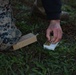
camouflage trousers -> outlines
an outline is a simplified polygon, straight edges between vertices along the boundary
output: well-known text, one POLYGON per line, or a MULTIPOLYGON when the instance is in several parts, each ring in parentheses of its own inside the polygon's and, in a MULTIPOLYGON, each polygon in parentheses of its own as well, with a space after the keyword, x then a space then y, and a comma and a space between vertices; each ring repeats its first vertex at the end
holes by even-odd
POLYGON ((18 30, 14 23, 12 15, 12 12, 9 0, 0 0, 0 51, 3 50, 8 50, 13 44, 17 43, 17 42, 21 36, 21 33, 19 29, 18 30))

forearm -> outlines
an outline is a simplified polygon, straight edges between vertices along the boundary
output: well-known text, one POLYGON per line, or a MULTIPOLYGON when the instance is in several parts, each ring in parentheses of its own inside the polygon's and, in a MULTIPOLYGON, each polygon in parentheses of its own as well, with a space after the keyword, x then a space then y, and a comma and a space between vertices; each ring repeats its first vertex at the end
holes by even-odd
POLYGON ((61 0, 42 0, 43 5, 46 13, 47 15, 48 20, 59 20, 60 19, 61 9, 61 0))

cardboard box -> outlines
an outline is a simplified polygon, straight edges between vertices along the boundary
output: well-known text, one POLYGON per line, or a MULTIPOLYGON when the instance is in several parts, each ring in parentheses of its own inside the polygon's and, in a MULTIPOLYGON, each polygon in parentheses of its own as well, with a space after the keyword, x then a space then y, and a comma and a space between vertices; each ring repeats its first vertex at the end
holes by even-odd
POLYGON ((29 34, 22 36, 20 40, 18 40, 20 41, 16 43, 18 44, 13 45, 13 49, 16 50, 26 46, 33 43, 37 41, 36 35, 32 34, 34 33, 29 33, 29 34))

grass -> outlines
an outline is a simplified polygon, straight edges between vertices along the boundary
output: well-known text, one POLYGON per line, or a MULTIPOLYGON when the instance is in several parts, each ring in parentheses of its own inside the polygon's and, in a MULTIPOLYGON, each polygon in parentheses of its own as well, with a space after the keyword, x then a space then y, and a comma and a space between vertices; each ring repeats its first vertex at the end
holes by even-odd
MULTIPOLYGON (((39 33, 38 37, 36 38, 38 38, 38 42, 34 43, 19 50, 11 52, 5 53, 0 53, 0 75, 76 75, 76 34, 74 30, 73 32, 74 28, 72 31, 68 29, 66 27, 66 23, 69 27, 70 26, 69 24, 73 24, 71 25, 76 26, 75 20, 73 19, 72 18, 73 22, 71 20, 71 23, 69 21, 65 21, 64 24, 62 21, 62 27, 64 31, 63 39, 61 41, 59 45, 55 50, 56 51, 50 51, 45 49, 44 50, 42 46, 46 40, 45 34, 45 30, 46 30, 48 24, 46 20, 40 18, 35 16, 33 17, 30 16, 30 7, 27 7, 25 4, 24 6, 29 9, 26 13, 26 10, 21 8, 23 5, 22 6, 20 2, 18 4, 13 7, 18 11, 17 11, 18 15, 15 15, 14 13, 16 20, 17 18, 16 23, 17 27, 21 30, 23 34, 28 34, 26 33, 32 32, 36 34, 37 33, 39 33), (69 30, 69 32, 67 31, 69 30), (70 34, 68 33, 70 32, 70 34), (19 14, 18 12, 19 11, 19 14), (72 35, 73 34, 75 35, 72 35)), ((73 14, 71 15, 75 16, 73 14)), ((72 13, 74 12, 70 12, 72 13)))

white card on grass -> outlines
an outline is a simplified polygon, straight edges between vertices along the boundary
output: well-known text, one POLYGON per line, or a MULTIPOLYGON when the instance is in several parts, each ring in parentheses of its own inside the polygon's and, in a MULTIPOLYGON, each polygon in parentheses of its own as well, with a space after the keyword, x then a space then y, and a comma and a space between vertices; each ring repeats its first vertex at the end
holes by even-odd
POLYGON ((57 46, 59 42, 58 42, 55 44, 49 43, 47 42, 43 45, 44 49, 52 50, 56 50, 55 49, 57 46))

